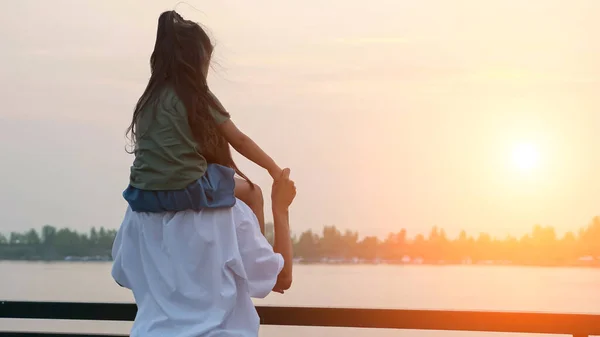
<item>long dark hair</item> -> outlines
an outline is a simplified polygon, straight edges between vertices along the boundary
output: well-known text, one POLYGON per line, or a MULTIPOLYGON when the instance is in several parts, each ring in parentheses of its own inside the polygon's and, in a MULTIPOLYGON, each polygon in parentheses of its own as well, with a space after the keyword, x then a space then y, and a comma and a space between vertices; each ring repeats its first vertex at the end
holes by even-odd
POLYGON ((150 58, 151 76, 144 92, 137 102, 131 123, 126 132, 134 148, 139 135, 138 120, 146 107, 157 104, 161 92, 167 87, 171 86, 187 110, 188 121, 194 137, 200 146, 202 154, 208 162, 218 164, 232 168, 238 175, 253 185, 247 176, 240 171, 233 160, 228 142, 220 133, 214 120, 209 111, 211 108, 226 116, 230 116, 214 98, 208 88, 205 71, 208 71, 211 56, 214 48, 208 35, 197 23, 184 19, 174 11, 166 11, 159 16, 156 40, 154 50, 150 58))

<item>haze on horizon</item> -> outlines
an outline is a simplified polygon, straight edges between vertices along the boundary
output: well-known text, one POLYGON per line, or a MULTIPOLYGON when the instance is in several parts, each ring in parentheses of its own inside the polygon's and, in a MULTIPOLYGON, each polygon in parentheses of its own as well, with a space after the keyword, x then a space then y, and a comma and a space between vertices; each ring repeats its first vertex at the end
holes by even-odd
MULTIPOLYGON (((600 132, 600 42, 599 1, 515 0, 490 1, 462 0, 393 1, 389 0, 271 1, 265 0, 187 1, 202 11, 180 4, 176 10, 208 27, 216 42, 216 63, 208 83, 230 112, 235 122, 282 165, 290 167, 299 192, 291 214, 294 233, 331 224, 366 235, 383 235, 406 227, 410 236, 427 232, 436 224, 454 237, 462 228, 473 234, 483 231, 496 235, 521 235, 537 224, 554 226, 559 233, 578 230, 600 213, 600 132)), ((177 1, 122 1, 22 0, 4 3, 0 18, 0 36, 4 44, 0 59, 0 153, 3 159, 0 174, 0 233, 52 224, 85 231, 92 226, 118 227, 126 205, 120 194, 127 184, 132 157, 126 153, 124 133, 149 74, 148 60, 153 46, 159 13, 173 7, 177 1)), ((238 156, 241 168, 270 194, 270 179, 266 172, 238 156)))

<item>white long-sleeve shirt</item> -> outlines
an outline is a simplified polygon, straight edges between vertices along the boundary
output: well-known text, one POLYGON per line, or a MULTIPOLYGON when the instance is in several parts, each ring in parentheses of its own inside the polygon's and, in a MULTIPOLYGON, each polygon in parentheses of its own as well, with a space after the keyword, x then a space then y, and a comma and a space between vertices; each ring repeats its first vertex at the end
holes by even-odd
POLYGON ((132 337, 172 336, 177 337, 223 337, 227 336, 252 337, 258 336, 259 318, 250 297, 263 298, 270 293, 284 264, 283 257, 273 252, 272 248, 260 231, 256 218, 248 206, 238 200, 235 206, 230 208, 197 212, 189 211, 173 213, 139 213, 128 210, 114 242, 112 254, 114 259, 112 275, 117 283, 132 290, 138 309, 131 333, 132 337))

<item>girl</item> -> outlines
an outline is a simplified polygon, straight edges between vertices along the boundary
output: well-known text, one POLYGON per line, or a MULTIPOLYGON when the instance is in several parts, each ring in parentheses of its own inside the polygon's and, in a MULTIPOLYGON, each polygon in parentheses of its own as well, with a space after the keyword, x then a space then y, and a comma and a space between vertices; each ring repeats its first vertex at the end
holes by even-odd
POLYGON ((131 169, 129 187, 122 193, 133 211, 144 212, 172 212, 234 206, 236 197, 244 202, 253 210, 264 234, 263 196, 260 188, 252 183, 237 167, 232 158, 229 145, 250 160, 267 170, 273 178, 281 176, 282 170, 258 145, 236 127, 228 113, 207 86, 207 78, 213 47, 209 37, 197 23, 184 19, 174 11, 166 11, 159 16, 155 47, 150 59, 151 77, 145 90, 136 105, 128 132, 134 148, 135 159, 131 169), (235 173, 243 179, 234 178, 235 173))

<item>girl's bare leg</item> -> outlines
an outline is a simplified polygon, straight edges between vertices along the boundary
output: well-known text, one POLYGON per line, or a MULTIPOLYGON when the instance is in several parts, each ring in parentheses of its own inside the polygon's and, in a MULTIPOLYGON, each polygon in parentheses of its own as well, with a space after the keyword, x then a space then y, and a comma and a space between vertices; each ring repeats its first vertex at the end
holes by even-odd
POLYGON ((264 205, 264 201, 262 192, 261 188, 257 185, 252 186, 245 180, 239 178, 235 178, 235 194, 236 198, 240 199, 249 206, 256 216, 258 220, 261 232, 264 236, 265 232, 264 205))

